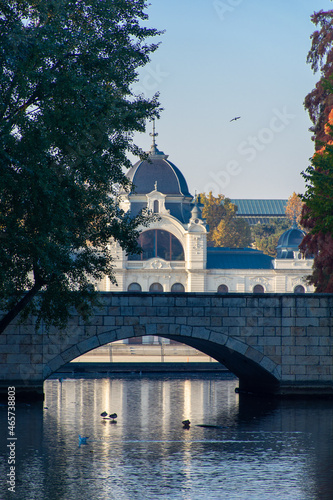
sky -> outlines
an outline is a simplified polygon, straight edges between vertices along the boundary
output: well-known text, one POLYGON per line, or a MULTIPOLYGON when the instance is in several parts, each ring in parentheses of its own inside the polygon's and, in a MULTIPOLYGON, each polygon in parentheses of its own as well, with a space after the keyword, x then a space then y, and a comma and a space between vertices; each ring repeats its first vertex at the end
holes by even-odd
MULTIPOLYGON (((314 74, 306 60, 311 44, 310 36, 316 29, 310 18, 314 11, 333 9, 333 3, 328 0, 150 0, 148 25, 166 32, 159 37, 160 47, 151 57, 151 62, 140 70, 140 79, 133 87, 134 91, 151 98, 157 91, 163 111, 160 118, 156 123, 157 145, 184 174, 191 193, 212 191, 215 196, 220 193, 233 199, 241 198, 286 199, 294 192, 304 194, 305 186, 301 173, 305 170, 314 151, 314 147, 309 128, 311 124, 303 105, 305 96, 312 90, 320 77, 319 73, 314 74), (238 116, 242 117, 234 121, 229 121, 238 116)), ((135 134, 134 142, 144 150, 149 151, 152 139, 149 135, 152 125, 148 121, 146 133, 135 134)))

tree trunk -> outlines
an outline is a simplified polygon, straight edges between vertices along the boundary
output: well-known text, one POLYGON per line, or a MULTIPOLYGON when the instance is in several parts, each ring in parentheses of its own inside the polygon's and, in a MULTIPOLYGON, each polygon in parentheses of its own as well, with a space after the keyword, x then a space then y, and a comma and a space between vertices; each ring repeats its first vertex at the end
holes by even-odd
POLYGON ((42 287, 44 283, 36 281, 33 286, 17 303, 11 310, 6 313, 4 317, 0 321, 0 334, 2 334, 11 322, 15 319, 28 303, 32 300, 42 287))

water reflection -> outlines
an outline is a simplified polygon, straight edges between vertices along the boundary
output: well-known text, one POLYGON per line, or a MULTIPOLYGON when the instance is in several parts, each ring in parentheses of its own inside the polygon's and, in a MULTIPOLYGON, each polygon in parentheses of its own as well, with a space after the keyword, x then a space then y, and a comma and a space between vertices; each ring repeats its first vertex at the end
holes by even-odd
MULTIPOLYGON (((16 496, 10 495, 3 483, 0 498, 64 500, 78 499, 155 500, 249 499, 262 500, 327 500, 333 497, 333 401, 283 401, 249 398, 235 394, 236 380, 222 380, 218 378, 169 378, 156 377, 138 378, 134 376, 120 379, 50 380, 45 383, 46 399, 44 405, 17 406, 17 471, 16 496), (109 413, 116 412, 118 416, 116 425, 101 418, 100 413, 105 410, 109 413), (88 444, 79 446, 78 434, 89 437, 88 444), (185 419, 191 419, 191 429, 183 429, 181 422, 185 419), (205 424, 213 427, 197 427, 196 424, 205 424)), ((6 441, 1 439, 0 473, 3 478, 8 471, 6 441)), ((0 406, 1 429, 7 428, 7 409, 0 406)))

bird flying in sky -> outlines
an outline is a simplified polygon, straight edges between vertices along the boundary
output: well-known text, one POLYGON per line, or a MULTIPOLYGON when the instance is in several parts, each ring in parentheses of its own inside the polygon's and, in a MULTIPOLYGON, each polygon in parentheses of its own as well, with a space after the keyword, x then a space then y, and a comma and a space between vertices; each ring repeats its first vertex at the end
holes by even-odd
POLYGON ((238 116, 230 120, 230 122, 235 121, 241 118, 242 117, 238 116))

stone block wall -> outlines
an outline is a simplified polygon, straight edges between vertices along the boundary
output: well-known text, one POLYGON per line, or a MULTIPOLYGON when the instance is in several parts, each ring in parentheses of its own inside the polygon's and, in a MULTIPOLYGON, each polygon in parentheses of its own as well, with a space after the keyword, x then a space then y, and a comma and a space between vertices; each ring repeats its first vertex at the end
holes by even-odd
POLYGON ((250 294, 166 293, 162 294, 142 293, 122 293, 101 292, 102 307, 96 309, 95 314, 86 325, 76 314, 71 318, 66 329, 62 331, 52 328, 47 332, 43 326, 36 332, 33 317, 23 325, 16 321, 0 337, 0 383, 3 387, 15 383, 22 387, 41 387, 44 379, 72 359, 106 343, 136 336, 156 335, 174 339, 197 348, 221 362, 240 378, 240 387, 253 392, 269 392, 279 394, 333 394, 333 340, 332 333, 333 295, 325 294, 270 294, 256 295, 250 294))

